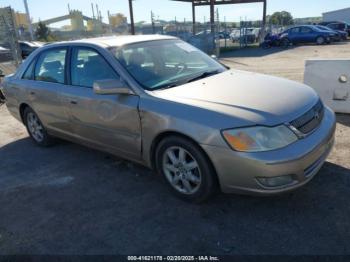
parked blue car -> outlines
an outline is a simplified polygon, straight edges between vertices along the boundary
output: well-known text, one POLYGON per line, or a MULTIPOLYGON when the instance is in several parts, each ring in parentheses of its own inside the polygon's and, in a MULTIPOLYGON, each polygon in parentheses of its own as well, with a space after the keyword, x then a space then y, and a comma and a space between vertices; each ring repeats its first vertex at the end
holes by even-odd
POLYGON ((338 31, 342 31, 347 33, 347 36, 350 36, 350 24, 346 23, 347 22, 335 21, 329 21, 327 22, 322 22, 318 25, 321 25, 326 26, 334 30, 338 31))
POLYGON ((315 43, 319 45, 330 43, 335 40, 336 36, 336 33, 319 29, 315 26, 311 25, 305 25, 301 26, 297 26, 290 28, 282 33, 280 36, 281 42, 283 46, 287 46, 292 43, 292 44, 309 43, 315 43))
POLYGON ((335 34, 336 35, 335 40, 336 41, 347 40, 347 36, 348 36, 347 32, 338 30, 334 30, 326 26, 320 25, 316 25, 316 27, 322 30, 331 32, 335 34))

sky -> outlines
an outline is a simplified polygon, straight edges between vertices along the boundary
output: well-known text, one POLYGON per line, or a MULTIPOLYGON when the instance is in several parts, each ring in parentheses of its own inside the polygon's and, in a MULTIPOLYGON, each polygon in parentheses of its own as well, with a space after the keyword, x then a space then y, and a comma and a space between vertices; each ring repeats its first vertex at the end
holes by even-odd
MULTIPOLYGON (((122 13, 127 16, 129 22, 129 17, 128 0, 38 0, 27 0, 31 16, 35 22, 39 20, 43 20, 54 17, 64 15, 68 13, 68 2, 71 9, 78 9, 83 11, 84 15, 92 17, 91 3, 98 4, 105 22, 107 19, 107 11, 109 10, 111 14, 118 13, 122 13)), ((187 3, 175 2, 168 0, 134 0, 134 11, 135 21, 143 21, 150 22, 151 18, 150 12, 153 11, 156 18, 164 20, 174 20, 176 16, 178 21, 191 20, 192 16, 191 4, 187 3)), ((317 16, 321 16, 323 12, 350 7, 350 0, 267 0, 267 14, 271 14, 276 11, 286 10, 292 13, 293 17, 297 18, 317 16)), ((252 20, 256 20, 261 19, 262 13, 262 3, 249 4, 225 5, 218 6, 221 22, 225 17, 227 21, 252 20)), ((17 11, 25 12, 23 0, 0 0, 0 7, 11 6, 17 11)), ((201 22, 205 20, 209 21, 209 7, 196 7, 196 20, 201 22)))

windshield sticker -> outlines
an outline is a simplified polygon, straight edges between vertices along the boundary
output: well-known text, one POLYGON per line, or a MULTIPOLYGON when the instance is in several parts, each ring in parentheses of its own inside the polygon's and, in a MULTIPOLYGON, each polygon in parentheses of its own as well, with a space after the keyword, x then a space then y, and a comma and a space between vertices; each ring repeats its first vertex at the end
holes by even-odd
POLYGON ((192 52, 196 51, 198 50, 194 47, 186 43, 177 43, 176 45, 185 51, 189 53, 192 52))

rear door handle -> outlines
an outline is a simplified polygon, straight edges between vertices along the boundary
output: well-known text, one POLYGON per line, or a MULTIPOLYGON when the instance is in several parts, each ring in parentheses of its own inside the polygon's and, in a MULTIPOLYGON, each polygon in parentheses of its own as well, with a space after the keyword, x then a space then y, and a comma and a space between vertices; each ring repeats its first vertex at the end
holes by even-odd
POLYGON ((35 92, 34 91, 30 91, 30 95, 35 95, 35 92))
POLYGON ((71 100, 70 103, 74 105, 77 105, 79 103, 77 101, 73 100, 71 100))

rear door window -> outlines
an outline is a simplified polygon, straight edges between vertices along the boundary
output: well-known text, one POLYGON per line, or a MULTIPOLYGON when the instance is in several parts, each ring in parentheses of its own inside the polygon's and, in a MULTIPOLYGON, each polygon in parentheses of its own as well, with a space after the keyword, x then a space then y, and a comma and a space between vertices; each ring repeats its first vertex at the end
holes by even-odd
POLYGON ((295 27, 295 28, 290 29, 290 33, 295 34, 296 34, 300 32, 300 28, 299 27, 295 27))
POLYGON ((313 30, 308 27, 301 27, 301 28, 300 32, 304 34, 307 34, 313 32, 311 31, 313 30))
POLYGON ((58 48, 58 49, 49 50, 45 51, 40 55, 35 68, 35 80, 40 81, 46 82, 50 82, 64 84, 65 82, 65 61, 67 52, 66 48, 61 48, 63 49, 58 48))

